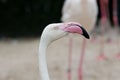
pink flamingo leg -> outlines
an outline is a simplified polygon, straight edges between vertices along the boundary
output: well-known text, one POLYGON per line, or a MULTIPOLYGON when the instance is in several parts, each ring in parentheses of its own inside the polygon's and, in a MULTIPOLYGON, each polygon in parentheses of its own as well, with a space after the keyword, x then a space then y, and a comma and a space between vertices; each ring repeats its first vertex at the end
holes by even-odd
POLYGON ((85 52, 86 45, 86 41, 87 40, 83 39, 82 49, 80 57, 80 62, 78 70, 78 78, 79 80, 83 80, 83 76, 82 69, 83 63, 85 52))
MULTIPOLYGON (((101 31, 102 36, 105 34, 103 34, 104 28, 103 27, 107 20, 107 10, 106 10, 108 6, 108 0, 100 0, 100 4, 101 16, 101 26, 102 24, 101 28, 102 26, 101 31)), ((101 43, 100 47, 101 45, 100 54, 101 55, 97 56, 97 60, 102 60, 106 59, 105 55, 104 54, 104 44, 103 37, 102 37, 100 43, 101 41, 101 43)))
POLYGON ((105 55, 104 54, 104 42, 102 37, 101 40, 101 45, 100 54, 97 58, 97 60, 102 60, 106 59, 105 55))
MULTIPOLYGON (((113 3, 113 21, 114 25, 118 28, 118 23, 117 10, 117 0, 114 0, 113 3)), ((118 52, 116 56, 119 60, 120 58, 120 52, 119 53, 118 52)), ((118 40, 116 46, 119 47, 118 44, 119 46, 119 42, 118 40)))
POLYGON ((118 26, 118 22, 117 11, 117 0, 113 0, 113 22, 115 26, 118 26))
MULTIPOLYGON (((120 52, 118 52, 116 56, 116 58, 120 60, 120 52)), ((118 49, 120 44, 119 42, 119 38, 116 45, 118 49)))
POLYGON ((105 24, 107 20, 107 15, 106 8, 108 5, 108 0, 100 0, 100 5, 101 17, 101 24, 105 24))
POLYGON ((69 50, 68 54, 69 52, 68 57, 68 80, 71 80, 72 78, 71 73, 72 73, 71 69, 72 61, 72 48, 73 44, 73 40, 70 36, 69 41, 69 49, 67 50, 69 50))

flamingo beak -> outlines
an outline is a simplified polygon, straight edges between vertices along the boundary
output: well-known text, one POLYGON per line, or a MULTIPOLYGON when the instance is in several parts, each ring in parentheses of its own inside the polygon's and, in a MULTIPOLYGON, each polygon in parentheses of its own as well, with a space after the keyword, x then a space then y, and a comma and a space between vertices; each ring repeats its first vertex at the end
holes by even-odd
POLYGON ((60 30, 61 29, 64 31, 72 33, 77 33, 82 35, 86 38, 89 39, 90 37, 88 33, 81 25, 75 24, 71 23, 73 24, 69 24, 60 26, 60 30))

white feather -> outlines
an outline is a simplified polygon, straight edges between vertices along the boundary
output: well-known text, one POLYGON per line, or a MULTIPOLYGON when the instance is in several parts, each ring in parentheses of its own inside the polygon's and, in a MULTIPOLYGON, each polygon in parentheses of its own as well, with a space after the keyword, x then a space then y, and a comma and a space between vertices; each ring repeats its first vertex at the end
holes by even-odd
POLYGON ((96 22, 98 11, 98 7, 96 1, 97 0, 66 0, 63 6, 62 13, 62 18, 61 19, 63 22, 67 22, 72 21, 77 22, 81 24, 89 31, 91 31, 94 27, 96 22))

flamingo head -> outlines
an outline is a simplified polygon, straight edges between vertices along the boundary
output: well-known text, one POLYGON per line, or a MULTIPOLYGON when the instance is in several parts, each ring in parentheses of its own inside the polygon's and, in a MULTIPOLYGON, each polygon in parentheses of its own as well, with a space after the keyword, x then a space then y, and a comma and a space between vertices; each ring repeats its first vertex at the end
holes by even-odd
POLYGON ((73 22, 69 22, 65 23, 58 23, 50 24, 47 26, 45 28, 41 37, 45 39, 44 40, 50 41, 49 42, 49 43, 53 41, 68 35, 70 33, 75 33, 83 35, 85 38, 89 39, 90 38, 88 33, 79 23, 73 22))

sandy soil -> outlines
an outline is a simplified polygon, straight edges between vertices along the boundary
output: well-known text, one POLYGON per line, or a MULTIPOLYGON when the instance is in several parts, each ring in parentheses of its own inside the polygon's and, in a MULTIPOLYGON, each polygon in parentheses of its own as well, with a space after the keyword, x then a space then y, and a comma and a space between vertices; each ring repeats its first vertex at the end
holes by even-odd
MULTIPOLYGON (((39 38, 35 38, 33 39, 28 39, 10 40, 1 40, 0 43, 0 80, 41 80, 39 79, 38 60, 38 50, 39 38)), ((118 38, 114 39, 113 42, 104 44, 105 46, 104 51, 106 58, 105 60, 101 60, 101 61, 96 59, 96 56, 98 56, 100 49, 100 42, 101 37, 98 37, 95 41, 87 40, 87 47, 85 56, 84 60, 83 69, 83 80, 120 80, 120 59, 116 58, 117 53, 120 51, 118 43, 120 43, 120 39, 118 38)), ((51 79, 52 80, 67 80, 68 56, 68 37, 66 37, 52 43, 48 48, 47 53, 47 58, 49 71, 51 79)), ((73 80, 78 80, 78 75, 77 73, 80 56, 82 42, 82 38, 77 36, 75 36, 73 40, 74 40, 73 50, 72 59, 73 59, 72 64, 72 76, 73 80)))

